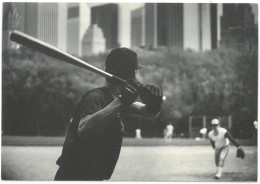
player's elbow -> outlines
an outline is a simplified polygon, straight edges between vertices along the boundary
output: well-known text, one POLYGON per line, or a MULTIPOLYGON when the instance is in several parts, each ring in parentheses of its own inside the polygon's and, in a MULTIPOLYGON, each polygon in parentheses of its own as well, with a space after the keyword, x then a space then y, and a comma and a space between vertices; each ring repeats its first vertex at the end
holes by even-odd
POLYGON ((98 136, 101 132, 103 130, 100 126, 101 118, 99 116, 89 115, 80 120, 78 128, 78 135, 80 139, 84 139, 92 137, 92 138, 98 136))
POLYGON ((78 130, 78 134, 79 138, 81 138, 86 137, 84 136, 86 131, 85 130, 85 126, 84 128, 82 124, 83 123, 79 124, 78 130))
POLYGON ((88 116, 86 117, 81 119, 79 123, 78 130, 78 134, 79 138, 85 138, 88 133, 89 132, 91 132, 88 130, 91 130, 91 126, 89 125, 92 123, 89 123, 90 120, 88 116))

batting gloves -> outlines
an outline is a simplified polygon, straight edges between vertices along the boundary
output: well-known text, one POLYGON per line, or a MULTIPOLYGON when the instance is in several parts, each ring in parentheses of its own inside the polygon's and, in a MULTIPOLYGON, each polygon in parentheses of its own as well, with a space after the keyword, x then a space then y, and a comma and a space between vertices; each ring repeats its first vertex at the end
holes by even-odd
POLYGON ((160 112, 161 108, 163 94, 162 91, 155 87, 151 85, 145 85, 140 87, 140 99, 146 104, 147 112, 154 114, 160 112))
POLYGON ((136 83, 132 82, 130 82, 126 83, 126 84, 122 90, 120 96, 119 94, 119 98, 122 102, 124 104, 127 106, 129 106, 135 101, 139 94, 138 87, 136 83))

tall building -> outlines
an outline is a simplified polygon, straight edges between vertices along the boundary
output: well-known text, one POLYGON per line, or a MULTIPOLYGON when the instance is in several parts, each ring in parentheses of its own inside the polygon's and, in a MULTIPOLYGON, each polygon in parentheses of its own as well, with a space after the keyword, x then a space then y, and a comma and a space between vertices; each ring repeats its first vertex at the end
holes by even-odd
POLYGON ((66 14, 66 4, 60 3, 38 3, 38 17, 37 22, 38 20, 37 27, 37 38, 38 38, 46 42, 56 46, 63 50, 65 50, 66 42, 66 18, 65 20, 66 14))
POLYGON ((111 49, 118 47, 119 47, 118 34, 118 13, 119 15, 118 8, 118 4, 107 4, 103 5, 94 7, 91 8, 91 24, 97 24, 102 30, 103 31, 106 42, 106 50, 111 49))
POLYGON ((104 38, 102 30, 95 24, 93 26, 92 24, 86 32, 83 38, 82 43, 82 56, 86 56, 94 54, 98 54, 104 52, 105 52, 105 42, 106 42, 104 38))
POLYGON ((144 18, 145 12, 145 8, 143 7, 141 7, 135 10, 131 11, 131 48, 142 46, 144 45, 145 41, 145 22, 144 18))
MULTIPOLYGON (((143 28, 144 34, 142 40, 145 40, 145 46, 149 48, 156 48, 161 46, 166 47, 176 47, 184 49, 191 49, 195 51, 201 52, 206 50, 210 50, 216 48, 220 39, 219 28, 219 16, 221 7, 215 4, 210 4, 202 3, 204 4, 180 3, 146 3, 145 6, 145 11, 144 15, 145 23, 145 28, 143 28)), ((137 38, 132 38, 133 41, 137 38)), ((132 21, 134 18, 132 15, 132 21)))
POLYGON ((26 3, 14 3, 20 16, 20 30, 28 34, 41 40, 57 47, 65 51, 66 49, 66 24, 67 4, 65 3, 26 3))
POLYGON ((7 2, 3 3, 3 17, 2 36, 2 50, 11 49, 15 49, 19 47, 19 45, 14 42, 10 40, 11 31, 15 29, 21 30, 21 22, 20 15, 14 3, 5 3, 7 2))
POLYGON ((84 35, 90 24, 90 9, 86 3, 69 3, 68 6, 67 26, 67 51, 71 54, 81 57, 83 55, 82 50, 82 42, 84 35))
POLYGON ((191 50, 202 52, 206 50, 210 50, 212 49, 211 44, 211 33, 210 29, 211 29, 210 23, 211 25, 210 16, 210 4, 184 4, 183 25, 183 48, 186 49, 193 49, 191 50))
POLYGON ((221 44, 228 47, 237 47, 235 48, 246 50, 244 49, 252 50, 257 50, 258 40, 258 26, 255 21, 255 17, 253 12, 253 8, 257 10, 257 4, 223 4, 223 15, 221 18, 221 44))

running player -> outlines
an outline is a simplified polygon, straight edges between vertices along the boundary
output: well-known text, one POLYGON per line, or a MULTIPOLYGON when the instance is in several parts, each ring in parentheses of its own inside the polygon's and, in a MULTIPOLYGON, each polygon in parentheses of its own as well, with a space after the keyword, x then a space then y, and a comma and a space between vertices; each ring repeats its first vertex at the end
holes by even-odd
POLYGON ((213 119, 211 123, 212 127, 212 129, 209 133, 208 136, 211 142, 212 147, 215 149, 215 163, 217 168, 217 172, 215 176, 215 179, 220 179, 222 175, 222 171, 226 157, 227 157, 229 151, 229 147, 230 141, 238 148, 240 147, 238 143, 236 141, 231 135, 225 128, 220 127, 219 120, 217 119, 213 119))

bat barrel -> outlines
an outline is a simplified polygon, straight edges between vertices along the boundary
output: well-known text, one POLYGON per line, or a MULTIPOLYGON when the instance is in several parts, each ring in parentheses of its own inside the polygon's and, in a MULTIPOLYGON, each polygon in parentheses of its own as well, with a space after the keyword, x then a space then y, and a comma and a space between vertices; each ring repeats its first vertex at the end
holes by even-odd
MULTIPOLYGON (((51 45, 33 37, 17 30, 13 30, 11 34, 10 39, 13 41, 25 46, 36 50, 56 59, 58 59, 85 69, 89 70, 102 76, 108 78, 110 78, 123 84, 127 82, 126 81, 120 78, 115 76, 89 64, 84 61, 65 52, 51 45)), ((163 101, 166 101, 166 97, 164 95, 163 97, 163 101)))
POLYGON ((84 61, 65 52, 49 44, 37 39, 33 37, 16 30, 14 30, 11 34, 10 38, 11 40, 30 48, 37 50, 49 56, 71 64, 79 67, 84 68, 100 75, 104 77, 109 78, 113 77, 114 76, 100 69, 89 64, 84 61))

